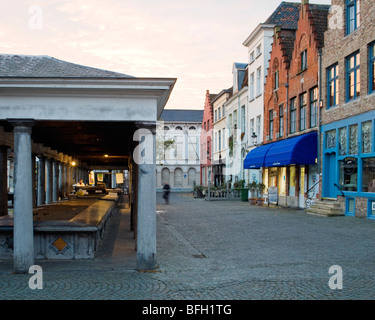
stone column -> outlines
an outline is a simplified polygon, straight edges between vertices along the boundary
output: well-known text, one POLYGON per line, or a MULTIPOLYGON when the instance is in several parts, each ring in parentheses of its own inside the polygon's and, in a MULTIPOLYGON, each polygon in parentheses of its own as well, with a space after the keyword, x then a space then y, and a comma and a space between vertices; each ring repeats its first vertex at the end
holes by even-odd
POLYGON ((56 203, 59 199, 59 162, 55 161, 54 160, 52 164, 53 182, 52 201, 56 203))
POLYGON ((0 216, 3 216, 8 214, 8 196, 7 177, 7 153, 8 147, 6 146, 0 146, 0 216))
POLYGON ((68 163, 66 166, 66 195, 68 196, 71 192, 71 184, 72 174, 71 167, 68 163))
POLYGON ((60 162, 59 167, 59 190, 61 197, 64 197, 65 188, 64 173, 64 163, 62 162, 60 162))
POLYGON ((46 159, 46 199, 45 203, 48 204, 52 202, 53 183, 52 164, 52 159, 46 159))
POLYGON ((29 267, 34 264, 34 246, 33 223, 32 170, 31 135, 31 128, 34 122, 26 120, 22 122, 13 122, 14 128, 14 163, 15 167, 14 180, 14 263, 14 269, 16 273, 28 273, 29 267))
POLYGON ((114 188, 112 189, 116 188, 117 184, 116 183, 116 171, 114 170, 112 170, 111 175, 111 188, 114 188))
POLYGON ((36 197, 37 197, 36 193, 37 179, 36 172, 37 174, 36 165, 36 155, 34 154, 32 154, 32 179, 33 187, 32 185, 33 193, 33 208, 35 208, 37 206, 36 201, 36 197))
POLYGON ((38 156, 39 161, 38 176, 37 196, 37 205, 40 206, 44 204, 45 204, 45 158, 42 156, 38 156))
POLYGON ((152 124, 140 124, 139 128, 136 134, 137 140, 141 142, 134 150, 135 161, 138 165, 137 198, 137 267, 140 270, 151 270, 156 268, 156 174, 155 151, 155 126, 152 124))

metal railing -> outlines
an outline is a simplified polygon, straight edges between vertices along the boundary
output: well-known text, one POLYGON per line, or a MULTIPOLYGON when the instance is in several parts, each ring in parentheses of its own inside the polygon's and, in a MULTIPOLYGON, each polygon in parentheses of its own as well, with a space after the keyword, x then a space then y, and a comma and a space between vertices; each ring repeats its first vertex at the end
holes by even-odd
POLYGON ((321 179, 319 179, 313 186, 309 188, 305 194, 306 195, 305 206, 306 209, 310 209, 312 205, 314 205, 316 200, 315 195, 316 197, 316 185, 318 185, 321 181, 321 179))

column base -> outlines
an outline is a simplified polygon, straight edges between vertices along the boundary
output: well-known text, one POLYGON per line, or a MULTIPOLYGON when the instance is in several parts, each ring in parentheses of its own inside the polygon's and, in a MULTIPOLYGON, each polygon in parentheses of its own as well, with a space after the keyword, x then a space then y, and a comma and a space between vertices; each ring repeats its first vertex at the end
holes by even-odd
POLYGON ((145 254, 138 253, 137 256, 137 270, 142 271, 149 271, 154 270, 157 268, 156 259, 156 254, 152 253, 152 254, 145 255, 145 254))

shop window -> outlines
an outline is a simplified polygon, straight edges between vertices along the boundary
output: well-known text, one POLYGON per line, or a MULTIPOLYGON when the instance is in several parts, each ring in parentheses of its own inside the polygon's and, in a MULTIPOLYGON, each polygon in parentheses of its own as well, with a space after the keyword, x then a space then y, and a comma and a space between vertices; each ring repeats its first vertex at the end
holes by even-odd
POLYGON ((289 169, 289 195, 291 196, 295 196, 296 178, 296 170, 295 166, 290 166, 289 169))
POLYGON ((346 198, 345 215, 354 216, 355 214, 355 199, 353 198, 346 198))
POLYGON ((335 148, 336 146, 336 131, 335 129, 326 132, 326 147, 327 149, 331 148, 335 148))
POLYGON ((375 219, 375 199, 369 199, 368 202, 368 218, 371 219, 375 219))
POLYGON ((365 192, 371 192, 375 193, 375 158, 365 158, 361 161, 363 161, 362 180, 362 191, 365 192))
POLYGON ((350 136, 349 143, 349 154, 354 155, 358 154, 358 126, 357 124, 349 127, 349 132, 350 136))
POLYGON ((339 155, 342 156, 347 154, 347 128, 345 127, 339 129, 339 155))
POLYGON ((372 121, 367 121, 362 123, 362 153, 371 153, 372 151, 372 121))
POLYGON ((339 183, 342 187, 344 191, 352 191, 356 192, 357 190, 357 171, 358 173, 357 166, 357 159, 353 157, 348 157, 338 162, 340 163, 339 164, 339 174, 340 180, 339 178, 339 183))

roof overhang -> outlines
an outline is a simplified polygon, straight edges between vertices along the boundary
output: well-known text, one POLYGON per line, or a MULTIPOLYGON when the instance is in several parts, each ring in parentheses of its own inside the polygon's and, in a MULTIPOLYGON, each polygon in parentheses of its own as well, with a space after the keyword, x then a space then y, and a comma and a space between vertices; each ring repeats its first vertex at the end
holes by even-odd
POLYGON ((63 78, 0 78, 0 119, 16 118, 40 120, 76 120, 93 121, 97 120, 146 121, 154 121, 158 120, 170 96, 176 81, 176 78, 131 78, 111 79, 63 78))

